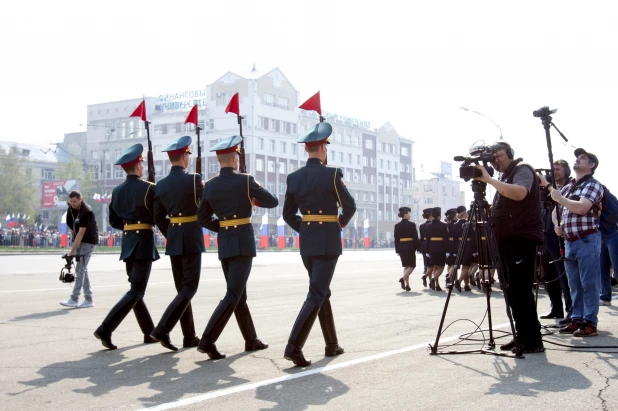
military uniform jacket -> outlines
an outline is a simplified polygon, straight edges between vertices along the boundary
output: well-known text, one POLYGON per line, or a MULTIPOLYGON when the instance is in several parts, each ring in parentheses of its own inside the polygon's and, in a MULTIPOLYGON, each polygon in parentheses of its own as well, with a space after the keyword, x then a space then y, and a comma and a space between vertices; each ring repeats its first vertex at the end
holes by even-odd
MULTIPOLYGON (((463 236, 464 226, 469 223, 464 219, 460 219, 454 224, 452 232, 453 239, 453 253, 457 253, 463 236)), ((466 252, 469 250, 476 250, 476 240, 474 227, 471 227, 468 232, 468 239, 466 242, 466 252)))
POLYGON ((397 254, 406 253, 414 253, 420 249, 418 233, 416 228, 416 224, 407 220, 404 219, 395 225, 394 230, 395 249, 397 254), (408 241, 400 242, 400 238, 412 238, 412 241, 408 241))
POLYGON ((427 247, 426 252, 431 253, 452 253, 451 248, 451 243, 449 240, 449 236, 447 224, 435 218, 431 223, 428 223, 425 229, 425 234, 427 242, 427 247))
POLYGON ((198 211, 198 221, 200 225, 212 231, 218 232, 218 255, 220 260, 237 256, 243 256, 256 257, 256 251, 254 231, 252 224, 248 224, 226 227, 220 227, 220 221, 251 218, 254 199, 259 207, 275 208, 279 203, 277 198, 258 184, 251 175, 234 172, 232 167, 221 168, 219 176, 214 177, 206 182, 201 202, 198 211), (218 218, 212 218, 214 213, 218 218))
POLYGON ((427 220, 419 226, 420 238, 420 252, 424 254, 428 252, 427 249, 426 228, 429 223, 430 225, 430 221, 427 220))
POLYGON ((451 220, 447 223, 447 227, 449 234, 449 241, 451 244, 450 246, 452 251, 453 250, 456 251, 456 249, 454 245, 455 241, 455 239, 453 233, 453 228, 457 221, 451 220))
MULTIPOLYGON (((153 209, 153 202, 155 194, 155 184, 140 179, 137 175, 127 175, 126 180, 115 188, 112 193, 112 197, 109 207, 109 222, 112 227, 119 230, 123 230, 125 224, 149 224, 154 226, 153 209)), ((159 255, 155 246, 153 230, 145 229, 138 230, 128 230, 124 232, 122 238, 120 259, 125 261, 130 258, 150 260, 154 261, 159 259, 159 255)))
POLYGON ((169 175, 160 180, 156 186, 156 194, 153 201, 155 223, 167 239, 166 250, 166 255, 175 256, 200 253, 205 251, 202 229, 198 222, 172 224, 167 217, 185 217, 196 216, 199 204, 203 191, 203 183, 199 174, 187 173, 185 169, 179 166, 172 166, 169 175))
POLYGON ((301 256, 341 255, 342 251, 341 238, 341 227, 347 225, 356 210, 355 201, 347 189, 343 180, 343 173, 338 167, 325 166, 318 158, 310 158, 305 166, 288 175, 283 214, 283 218, 287 224, 299 233, 300 251, 301 256), (296 215, 299 210, 304 215, 338 216, 339 223, 333 222, 303 222, 302 216, 296 215), (338 215, 338 206, 342 207, 342 212, 338 215))

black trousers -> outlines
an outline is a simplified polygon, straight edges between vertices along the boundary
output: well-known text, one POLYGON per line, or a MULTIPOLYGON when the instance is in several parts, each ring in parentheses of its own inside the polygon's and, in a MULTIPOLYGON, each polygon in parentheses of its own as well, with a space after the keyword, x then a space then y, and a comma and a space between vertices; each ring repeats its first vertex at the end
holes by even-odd
POLYGON ((136 299, 141 299, 144 297, 151 270, 152 260, 134 259, 125 260, 126 268, 126 272, 128 276, 128 280, 131 285, 130 291, 127 294, 136 299))
POLYGON ((508 300, 512 311, 519 344, 528 341, 528 344, 541 344, 540 326, 537 313, 532 289, 534 281, 534 265, 536 254, 536 243, 531 240, 520 238, 513 238, 500 241, 498 245, 505 279, 509 287, 507 291, 508 300))
POLYGON ((339 256, 302 256, 303 263, 308 272, 310 281, 309 284, 309 292, 306 301, 312 302, 320 308, 324 302, 329 299, 331 295, 330 286, 339 256))
POLYGON ((174 282, 177 292, 189 299, 193 297, 197 291, 199 283, 201 268, 201 253, 192 254, 177 256, 172 256, 170 257, 174 282))
POLYGON ((236 256, 221 260, 221 263, 226 281, 227 285, 227 291, 223 301, 224 301, 234 306, 245 304, 247 300, 246 285, 252 266, 253 257, 236 256))
POLYGON ((570 295, 570 290, 563 261, 557 261, 553 264, 549 264, 549 261, 554 261, 560 259, 559 245, 554 246, 550 243, 546 242, 545 247, 545 251, 542 258, 543 269, 545 274, 545 281, 549 282, 545 286, 551 302, 552 311, 560 312, 564 309, 570 317, 572 302, 570 295), (564 304, 563 306, 562 297, 564 298, 564 304))

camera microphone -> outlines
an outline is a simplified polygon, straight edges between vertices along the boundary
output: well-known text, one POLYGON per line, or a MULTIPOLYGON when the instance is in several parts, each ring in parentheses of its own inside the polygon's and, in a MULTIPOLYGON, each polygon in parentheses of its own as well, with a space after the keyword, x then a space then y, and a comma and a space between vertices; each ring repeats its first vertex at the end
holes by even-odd
POLYGON ((462 156, 455 156, 454 159, 454 161, 465 161, 466 159, 466 157, 462 156))

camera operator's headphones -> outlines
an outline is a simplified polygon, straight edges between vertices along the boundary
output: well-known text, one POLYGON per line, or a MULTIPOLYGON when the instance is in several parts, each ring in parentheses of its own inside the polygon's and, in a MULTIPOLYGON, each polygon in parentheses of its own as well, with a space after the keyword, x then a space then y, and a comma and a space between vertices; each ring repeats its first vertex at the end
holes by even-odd
POLYGON ((507 155, 508 159, 513 160, 515 155, 514 151, 510 145, 506 142, 501 141, 496 143, 495 143, 493 147, 494 152, 500 150, 504 150, 507 155))
POLYGON ((563 160, 558 160, 554 163, 560 164, 563 168, 565 173, 566 180, 567 179, 569 178, 571 174, 571 170, 569 166, 567 161, 563 160))

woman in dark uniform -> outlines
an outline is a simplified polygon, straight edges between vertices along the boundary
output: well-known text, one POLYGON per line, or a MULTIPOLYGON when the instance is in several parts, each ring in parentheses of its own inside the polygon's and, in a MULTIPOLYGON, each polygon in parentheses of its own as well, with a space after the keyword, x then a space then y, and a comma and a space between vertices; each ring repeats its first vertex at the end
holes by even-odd
POLYGON ((415 223, 409 221, 411 209, 408 207, 400 207, 398 216, 403 219, 395 225, 394 229, 395 249, 397 254, 399 254, 404 269, 403 273, 403 277, 399 279, 402 288, 406 291, 410 291, 409 280, 410 275, 416 266, 416 252, 420 247, 418 234, 415 223))
POLYGON ((433 212, 434 220, 425 227, 425 235, 427 239, 427 254, 430 259, 433 266, 432 273, 430 279, 430 289, 438 291, 442 291, 438 281, 440 275, 443 273, 447 258, 451 253, 451 244, 449 240, 449 235, 447 226, 444 222, 440 221, 441 211, 441 207, 434 207, 433 212))
MULTIPOLYGON (((458 279, 456 278, 454 282, 454 285, 457 290, 461 292, 461 282, 464 281, 464 291, 471 291, 470 284, 471 280, 470 276, 472 265, 474 264, 476 252, 476 244, 475 227, 470 227, 463 251, 463 255, 461 258, 461 271, 458 279)), ((456 210, 458 214, 458 221, 454 224, 452 233, 453 239, 453 253, 458 255, 461 242, 464 241, 463 237, 464 228, 467 222, 468 215, 465 206, 459 206, 456 210)))

